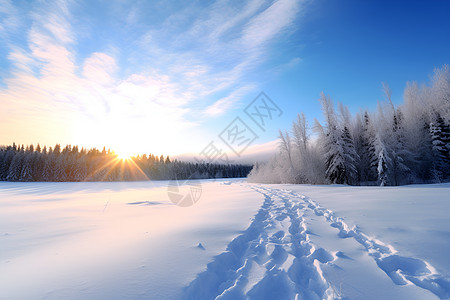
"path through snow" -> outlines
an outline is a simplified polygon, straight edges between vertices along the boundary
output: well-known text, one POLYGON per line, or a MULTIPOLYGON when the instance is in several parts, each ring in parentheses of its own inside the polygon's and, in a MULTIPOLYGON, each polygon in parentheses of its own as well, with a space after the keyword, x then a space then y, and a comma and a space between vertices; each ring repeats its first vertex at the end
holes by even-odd
POLYGON ((228 246, 226 251, 215 257, 213 261, 207 265, 207 269, 202 273, 184 290, 183 299, 381 299, 447 299, 450 295, 449 281, 437 273, 431 265, 424 261, 416 258, 401 256, 393 247, 366 235, 357 227, 349 228, 342 218, 338 217, 331 211, 320 206, 310 199, 293 191, 278 189, 260 185, 250 185, 254 190, 264 195, 265 200, 248 229, 232 241, 228 246))

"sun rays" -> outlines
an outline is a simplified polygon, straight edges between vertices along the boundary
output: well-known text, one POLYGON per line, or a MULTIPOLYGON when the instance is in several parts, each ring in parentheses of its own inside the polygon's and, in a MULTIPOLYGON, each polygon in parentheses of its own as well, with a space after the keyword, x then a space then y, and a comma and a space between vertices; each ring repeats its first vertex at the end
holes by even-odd
POLYGON ((109 155, 105 162, 97 167, 86 177, 85 181, 99 180, 102 181, 129 181, 146 180, 150 180, 146 173, 142 170, 129 154, 122 153, 120 154, 115 154, 109 155))

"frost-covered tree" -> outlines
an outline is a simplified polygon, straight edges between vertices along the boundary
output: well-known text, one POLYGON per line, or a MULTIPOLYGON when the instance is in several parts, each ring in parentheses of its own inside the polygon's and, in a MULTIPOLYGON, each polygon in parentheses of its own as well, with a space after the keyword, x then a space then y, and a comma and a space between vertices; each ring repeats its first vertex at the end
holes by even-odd
POLYGON ((306 155, 308 149, 309 139, 308 131, 307 126, 307 121, 305 116, 304 113, 302 113, 297 115, 297 119, 293 123, 292 130, 294 138, 294 141, 298 151, 301 155, 306 155))
POLYGON ((99 151, 95 148, 88 150, 68 145, 62 149, 60 145, 56 145, 52 150, 51 146, 48 152, 46 146, 42 148, 31 145, 18 147, 14 145, 9 147, 0 146, 0 180, 21 181, 121 181, 155 179, 187 179, 196 176, 196 178, 241 177, 247 176, 252 166, 211 163, 196 164, 174 160, 162 155, 158 158, 151 154, 133 157, 126 161, 120 159, 110 150, 99 151))
POLYGON ((8 174, 6 178, 6 180, 11 181, 19 181, 21 178, 22 169, 24 157, 24 151, 18 151, 14 156, 9 167, 8 174))
POLYGON ((352 129, 353 127, 350 113, 347 107, 340 103, 339 102, 340 118, 341 118, 340 125, 342 133, 342 145, 344 154, 344 158, 346 167, 346 171, 347 183, 354 184, 358 183, 357 172, 357 164, 360 158, 356 151, 355 144, 354 133, 352 129))
POLYGON ((293 123, 292 128, 292 136, 287 132, 280 132, 279 139, 279 153, 274 156, 271 160, 265 163, 256 163, 253 168, 248 177, 249 181, 254 182, 277 183, 307 183, 316 184, 325 183, 325 175, 323 159, 321 148, 315 142, 311 142, 306 118, 303 114, 299 114, 293 123))
MULTIPOLYGON (((326 123, 324 127, 320 123, 316 122, 316 130, 319 135, 319 143, 322 148, 326 168, 325 173, 327 179, 333 183, 348 184, 353 182, 356 176, 356 160, 357 156, 349 129, 349 124, 345 124, 345 120, 343 124, 339 124, 331 99, 322 93, 320 100, 326 123)), ((347 118, 347 116, 343 116, 343 120, 347 118)))
POLYGON ((448 65, 444 65, 442 68, 438 68, 434 70, 434 71, 430 93, 430 101, 434 111, 439 112, 444 121, 448 125, 450 125, 450 69, 448 65))
POLYGON ((375 182, 379 176, 377 176, 378 158, 376 152, 376 131, 373 124, 368 112, 366 110, 362 116, 358 114, 355 129, 355 149, 358 155, 357 168, 358 178, 359 182, 363 183, 368 182, 375 182))
POLYGON ((413 181, 411 174, 411 170, 407 164, 407 160, 410 155, 405 143, 405 128, 403 122, 403 115, 401 109, 395 107, 391 99, 391 92, 388 86, 383 84, 384 91, 387 101, 385 108, 384 108, 379 105, 378 114, 379 130, 378 135, 379 139, 378 144, 383 146, 378 148, 378 158, 380 159, 380 152, 383 148, 385 158, 390 161, 386 171, 389 182, 393 185, 405 184, 413 181))
POLYGON ((378 163, 377 168, 378 178, 378 182, 380 186, 385 186, 390 184, 388 176, 388 172, 389 168, 388 167, 390 161, 387 155, 386 156, 386 151, 383 144, 379 144, 380 149, 378 153, 378 163))
POLYGON ((295 171, 292 157, 293 155, 292 143, 291 138, 288 132, 286 131, 283 133, 280 129, 279 134, 279 142, 280 140, 279 147, 281 155, 285 157, 288 163, 288 170, 285 170, 290 173, 288 174, 293 174, 295 171))
POLYGON ((295 182, 300 183, 310 183, 315 184, 324 182, 323 164, 323 160, 319 150, 314 142, 312 144, 310 137, 308 123, 304 114, 302 113, 297 116, 297 120, 293 122, 292 129, 293 139, 296 151, 294 151, 295 161, 294 159, 294 164, 296 172, 295 177, 295 182))
POLYGON ((410 157, 412 160, 412 155, 406 147, 405 140, 405 128, 403 125, 403 114, 399 108, 394 115, 393 123, 392 140, 388 141, 390 142, 389 147, 390 145, 389 153, 391 157, 392 163, 392 173, 395 185, 399 185, 407 183, 411 183, 413 180, 411 177, 411 170, 407 162, 410 157))
POLYGON ((450 126, 446 124, 443 118, 438 114, 435 122, 430 124, 430 131, 432 147, 433 163, 433 168, 432 172, 435 179, 439 182, 450 175, 450 126))
POLYGON ((32 170, 33 158, 33 149, 29 150, 27 150, 24 154, 23 162, 19 180, 22 181, 31 181, 33 178, 32 170))
MULTIPOLYGON (((441 68, 435 69, 431 84, 420 86, 416 83, 408 83, 404 91, 404 102, 396 107, 391 98, 391 91, 387 85, 382 85, 386 100, 378 105, 378 110, 374 113, 365 112, 352 117, 347 108, 343 105, 339 105, 340 115, 336 114, 330 98, 322 94, 320 99, 325 121, 323 125, 316 121, 315 127, 316 137, 310 138, 307 134, 306 118, 303 114, 298 116, 292 127, 293 145, 289 151, 284 150, 284 155, 279 155, 266 164, 260 165, 252 174, 252 179, 262 178, 267 182, 281 182, 316 183, 326 180, 331 183, 364 184, 397 185, 417 182, 446 181, 450 180, 450 68, 446 65, 441 68), (295 169, 294 176, 286 176, 288 170, 295 169)), ((285 139, 289 136, 284 134, 285 139)))
POLYGON ((10 166, 16 154, 16 150, 15 145, 7 147, 3 150, 4 154, 3 160, 1 165, 0 166, 0 180, 5 181, 3 180, 7 180, 9 173, 10 166))

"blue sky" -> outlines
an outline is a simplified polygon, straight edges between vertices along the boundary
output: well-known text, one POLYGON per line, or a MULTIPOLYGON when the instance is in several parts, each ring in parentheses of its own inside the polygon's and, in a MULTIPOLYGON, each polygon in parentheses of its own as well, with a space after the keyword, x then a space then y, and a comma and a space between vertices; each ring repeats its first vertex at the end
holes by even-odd
POLYGON ((258 136, 248 154, 272 148, 279 128, 288 130, 297 113, 304 111, 312 125, 314 118, 322 119, 318 100, 321 91, 349 106, 353 113, 362 108, 375 109, 377 101, 382 99, 381 82, 387 82, 393 91, 394 102, 400 103, 406 81, 427 82, 434 68, 450 62, 450 1, 303 1, 289 0, 267 1, 126 1, 0 1, 0 144, 20 143, 73 144, 90 147, 107 146, 122 152, 175 154, 200 152, 212 140, 226 150, 217 135, 238 115, 258 136), (244 109, 262 90, 284 111, 283 115, 270 121, 264 133, 244 114, 244 109))

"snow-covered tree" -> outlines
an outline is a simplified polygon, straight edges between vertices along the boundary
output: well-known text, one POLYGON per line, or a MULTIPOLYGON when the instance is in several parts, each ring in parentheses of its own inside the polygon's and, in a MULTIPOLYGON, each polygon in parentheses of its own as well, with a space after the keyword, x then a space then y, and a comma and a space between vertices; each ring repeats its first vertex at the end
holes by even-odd
POLYGON ((443 118, 438 114, 435 122, 430 124, 430 131, 432 147, 433 161, 433 174, 435 179, 439 182, 450 175, 450 126, 446 124, 443 118))
POLYGON ((0 146, 0 180, 22 181, 116 181, 143 180, 147 178, 156 179, 186 179, 194 177, 201 178, 234 177, 246 177, 252 168, 247 165, 236 165, 213 163, 206 163, 196 164, 172 160, 167 156, 156 157, 152 154, 134 157, 126 161, 119 159, 112 151, 104 149, 100 152, 96 148, 88 150, 68 145, 61 150, 61 146, 57 144, 52 150, 51 146, 47 152, 46 147, 22 146, 18 150, 15 145, 6 147, 0 146))
POLYGON ((294 141, 298 151, 301 155, 306 155, 308 149, 309 139, 308 131, 307 126, 307 121, 305 116, 304 113, 302 113, 297 115, 297 120, 293 122, 292 130, 294 138, 294 141))
POLYGON ((4 181, 5 179, 6 181, 9 174, 9 172, 10 166, 16 154, 16 152, 15 145, 13 146, 7 147, 4 151, 4 155, 2 163, 0 166, 0 180, 4 181))
MULTIPOLYGON (((325 127, 316 121, 316 130, 319 135, 319 143, 322 148, 326 168, 325 173, 327 179, 333 183, 348 184, 353 182, 356 177, 356 162, 357 156, 349 128, 350 124, 339 124, 334 109, 331 99, 322 93, 320 101, 322 106, 322 110, 324 114, 326 122, 325 127)), ((346 113, 342 114, 343 119, 347 119, 346 113)))
MULTIPOLYGON (((315 130, 317 137, 310 138, 307 132, 306 119, 303 114, 298 116, 292 127, 293 147, 283 147, 284 151, 268 163, 260 166, 252 174, 253 178, 264 176, 265 182, 273 182, 286 181, 304 183, 317 183, 325 179, 331 183, 362 184, 370 184, 377 182, 381 185, 398 185, 416 182, 445 181, 450 180, 450 68, 446 65, 435 70, 431 85, 420 86, 416 83, 408 83, 404 92, 404 102, 399 105, 394 105, 390 88, 384 84, 385 101, 379 104, 376 113, 364 112, 353 118, 345 106, 339 105, 340 115, 336 114, 330 98, 322 94, 320 99, 325 121, 323 125, 316 121, 315 130), (288 170, 295 169, 294 179, 290 177, 288 170)), ((290 136, 286 133, 281 136, 285 139, 290 136)))
POLYGON ((309 183, 314 184, 323 183, 325 179, 323 168, 323 159, 320 151, 315 142, 312 142, 310 137, 308 123, 304 114, 302 113, 297 116, 297 120, 293 122, 292 129, 293 139, 295 147, 294 155, 295 159, 294 160, 295 172, 295 182, 300 183, 309 183))
POLYGON ((390 184, 388 176, 388 170, 389 159, 386 155, 386 151, 383 145, 381 143, 380 146, 380 150, 378 156, 378 164, 377 168, 378 176, 378 182, 380 186, 385 186, 390 184))
POLYGON ((378 160, 375 143, 376 141, 376 131, 373 124, 368 112, 366 110, 363 115, 358 115, 355 128, 355 149, 358 155, 357 167, 358 179, 360 183, 372 182, 376 181, 378 176, 377 175, 378 160))
POLYGON ((430 93, 431 93, 430 101, 434 111, 439 112, 441 116, 447 125, 450 125, 450 69, 448 65, 444 65, 442 68, 438 68, 434 70, 431 89, 430 93))
POLYGON ((279 133, 280 145, 279 143, 280 152, 287 157, 291 169, 293 169, 292 154, 292 143, 291 138, 288 132, 286 131, 283 133, 280 129, 279 133))
POLYGON ((9 167, 8 174, 6 178, 6 180, 11 181, 19 181, 21 178, 22 169, 24 157, 24 151, 18 151, 14 156, 9 167))
POLYGON ((32 170, 33 158, 33 149, 28 149, 24 154, 23 162, 19 180, 22 181, 31 181, 33 178, 32 170))

